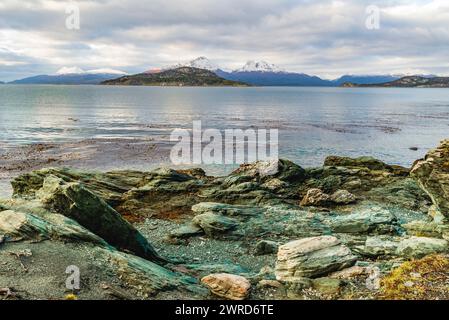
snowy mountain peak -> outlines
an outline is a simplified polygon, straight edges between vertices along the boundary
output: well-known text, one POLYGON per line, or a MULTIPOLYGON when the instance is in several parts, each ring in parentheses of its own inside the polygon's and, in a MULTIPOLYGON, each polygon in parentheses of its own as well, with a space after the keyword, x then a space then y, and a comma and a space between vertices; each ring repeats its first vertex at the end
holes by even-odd
POLYGON ((56 72, 56 75, 80 74, 109 74, 124 75, 128 73, 119 70, 104 68, 105 69, 100 69, 88 70, 86 71, 80 68, 75 66, 76 67, 63 67, 56 72))
POLYGON ((248 61, 243 67, 234 71, 235 72, 273 72, 277 73, 280 72, 284 72, 284 70, 273 64, 270 64, 265 61, 248 61))
POLYGON ((209 70, 210 71, 215 71, 219 69, 218 65, 215 64, 205 57, 199 57, 189 62, 189 65, 192 67, 209 70))
POLYGON ((193 60, 186 62, 176 64, 168 67, 162 68, 162 70, 166 70, 175 69, 181 67, 189 67, 203 69, 211 71, 216 71, 220 69, 219 66, 210 61, 209 59, 203 56, 202 56, 193 60))

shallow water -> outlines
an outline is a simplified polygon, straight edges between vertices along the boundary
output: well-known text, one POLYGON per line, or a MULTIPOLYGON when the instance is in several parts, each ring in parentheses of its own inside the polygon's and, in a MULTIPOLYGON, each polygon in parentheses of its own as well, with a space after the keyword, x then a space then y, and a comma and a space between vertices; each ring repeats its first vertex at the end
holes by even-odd
POLYGON ((203 129, 210 128, 224 129, 233 128, 279 128, 279 152, 281 157, 290 159, 304 166, 320 166, 327 154, 353 156, 370 155, 392 164, 410 166, 414 160, 423 156, 428 149, 436 146, 441 139, 449 137, 449 89, 319 88, 268 87, 260 88, 174 88, 144 87, 1 85, 0 90, 0 138, 3 147, 13 147, 18 145, 39 142, 64 142, 95 138, 125 138, 155 136, 166 140, 174 128, 192 128, 192 120, 202 120, 203 129), (411 151, 409 147, 418 147, 419 151, 411 151))

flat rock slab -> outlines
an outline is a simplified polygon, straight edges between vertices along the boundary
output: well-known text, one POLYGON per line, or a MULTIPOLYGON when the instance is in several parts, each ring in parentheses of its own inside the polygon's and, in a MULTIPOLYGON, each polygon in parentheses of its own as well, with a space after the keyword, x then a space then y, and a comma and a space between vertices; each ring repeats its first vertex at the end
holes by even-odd
POLYGON ((305 238, 285 244, 279 248, 276 266, 276 277, 279 281, 294 282, 299 279, 304 278, 313 278, 325 275, 351 266, 356 262, 357 258, 348 247, 344 246, 338 239, 332 236, 321 236, 319 237, 305 238))

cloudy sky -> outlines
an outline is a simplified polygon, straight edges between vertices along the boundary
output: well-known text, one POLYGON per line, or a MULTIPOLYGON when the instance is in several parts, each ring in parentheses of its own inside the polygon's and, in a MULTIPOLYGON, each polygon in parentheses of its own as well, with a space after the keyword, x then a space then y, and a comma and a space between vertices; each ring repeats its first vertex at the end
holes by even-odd
POLYGON ((449 75, 449 0, 417 0, 413 1, 391 0, 321 0, 75 0, 71 1, 55 0, 0 0, 0 80, 10 80, 37 74, 52 74, 62 67, 75 67, 86 69, 112 68, 132 73, 191 59, 201 56, 206 56, 224 68, 233 69, 241 66, 248 60, 265 60, 286 69, 332 78, 345 74, 419 73, 449 75), (373 17, 367 7, 375 5, 380 11, 379 29, 367 28, 366 22, 373 17), (71 21, 74 3, 80 8, 80 30, 66 27, 67 20, 71 21))

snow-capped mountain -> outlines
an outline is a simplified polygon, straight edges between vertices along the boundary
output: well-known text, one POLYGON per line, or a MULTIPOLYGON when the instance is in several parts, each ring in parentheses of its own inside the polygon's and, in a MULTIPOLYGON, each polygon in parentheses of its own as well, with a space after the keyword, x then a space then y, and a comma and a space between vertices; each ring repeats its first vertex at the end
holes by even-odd
POLYGON ((251 60, 253 61, 248 61, 243 67, 235 70, 232 72, 270 72, 274 73, 285 72, 284 70, 277 66, 273 64, 268 63, 265 61, 255 61, 251 60))
POLYGON ((330 81, 324 80, 314 76, 310 76, 302 73, 288 72, 277 66, 264 61, 248 61, 243 67, 230 72, 225 72, 221 70, 216 71, 216 74, 228 80, 238 81, 259 86, 331 86, 332 84, 330 81))
MULTIPOLYGON (((216 72, 214 71, 220 70, 219 66, 214 63, 207 58, 203 56, 190 61, 179 63, 169 66, 161 68, 160 71, 170 70, 182 67, 190 67, 208 70, 216 72)), ((154 70, 150 70, 149 72, 154 72, 154 70)))
POLYGON ((196 68, 203 69, 211 71, 215 71, 220 69, 219 66, 209 60, 208 58, 204 57, 200 57, 193 60, 188 63, 188 66, 196 68))

